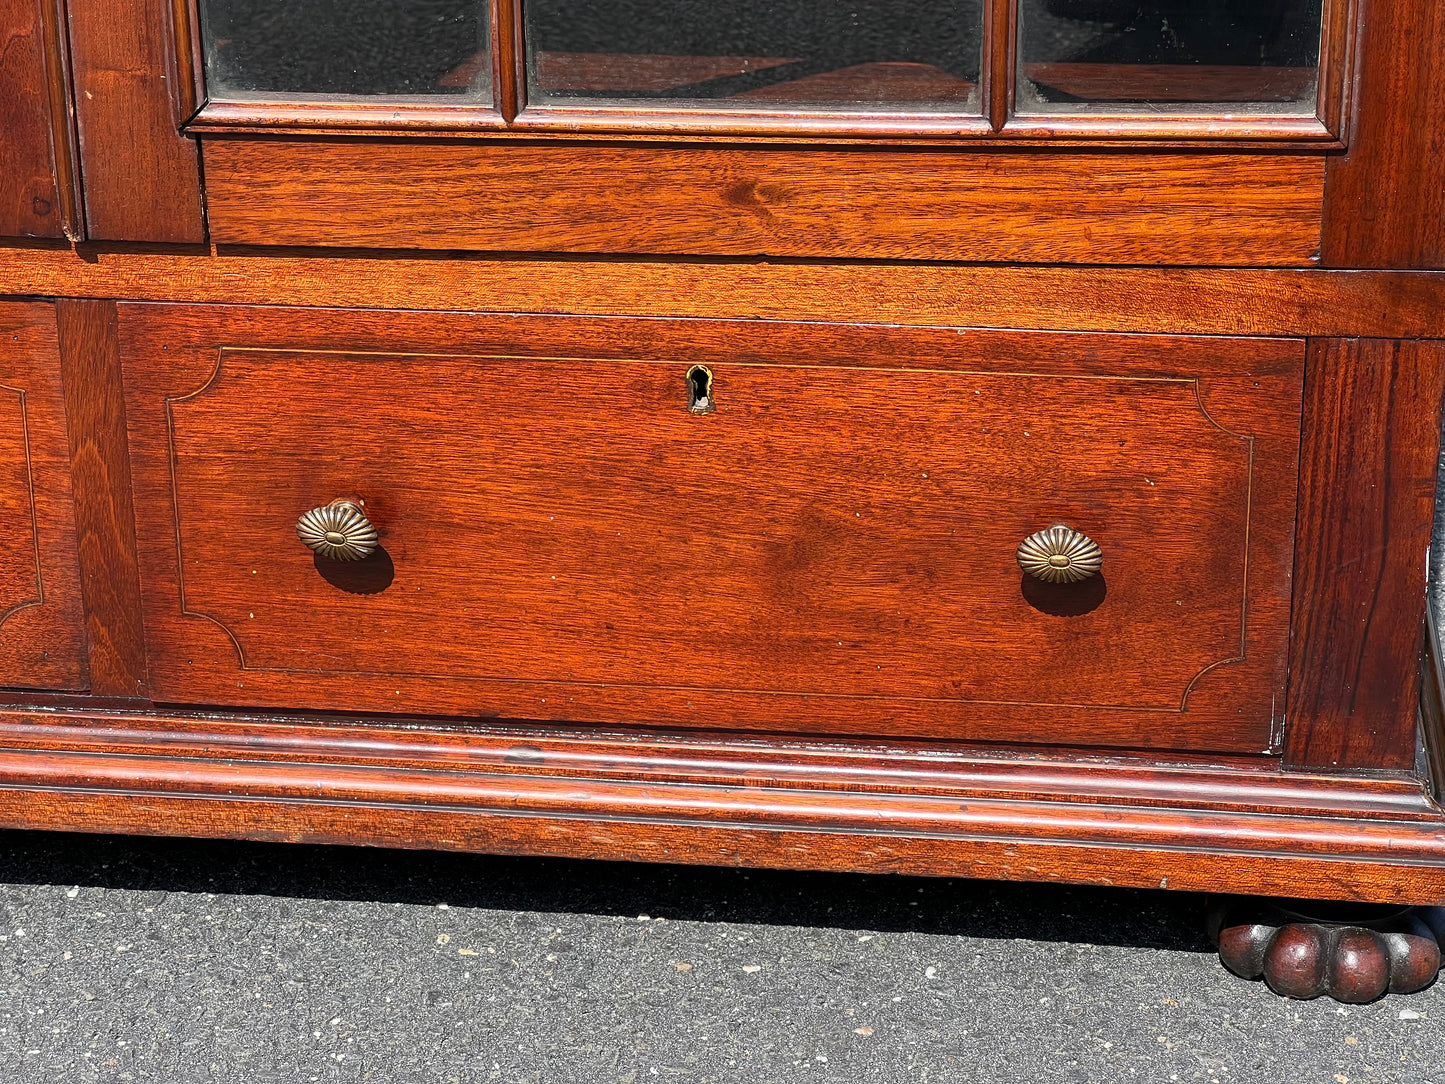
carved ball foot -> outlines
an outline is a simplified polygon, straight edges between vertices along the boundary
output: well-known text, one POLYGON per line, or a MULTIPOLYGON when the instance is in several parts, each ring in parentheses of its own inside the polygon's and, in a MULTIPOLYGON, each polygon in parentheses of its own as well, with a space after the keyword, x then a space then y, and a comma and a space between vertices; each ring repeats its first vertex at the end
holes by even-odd
POLYGON ((1343 1003, 1371 1002, 1387 993, 1413 993, 1433 983, 1440 969, 1445 938, 1445 907, 1408 908, 1362 904, 1339 904, 1242 898, 1221 900, 1210 909, 1210 933, 1225 967, 1248 980, 1263 978, 1274 992, 1291 998, 1310 999, 1326 994, 1343 1003))

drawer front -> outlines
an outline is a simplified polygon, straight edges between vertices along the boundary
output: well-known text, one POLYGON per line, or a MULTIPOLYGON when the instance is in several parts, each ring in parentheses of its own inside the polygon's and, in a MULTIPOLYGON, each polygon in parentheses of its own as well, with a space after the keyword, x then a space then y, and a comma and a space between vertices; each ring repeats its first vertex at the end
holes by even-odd
POLYGON ((69 466, 70 462, 53 305, 35 302, 0 302, 0 686, 74 691, 85 687, 85 644, 69 466))
POLYGON ((129 305, 121 318, 151 682, 157 700, 593 722, 1257 752, 1271 747, 1283 701, 1303 342, 742 323, 337 312, 129 305), (297 517, 340 498, 359 503, 379 534, 379 550, 362 562, 325 560, 299 543, 297 517), (1056 586, 1025 575, 1016 557, 1022 539, 1061 523, 1101 546, 1102 570, 1083 582, 1056 586), (693 412, 701 365, 711 373, 710 412, 693 412))

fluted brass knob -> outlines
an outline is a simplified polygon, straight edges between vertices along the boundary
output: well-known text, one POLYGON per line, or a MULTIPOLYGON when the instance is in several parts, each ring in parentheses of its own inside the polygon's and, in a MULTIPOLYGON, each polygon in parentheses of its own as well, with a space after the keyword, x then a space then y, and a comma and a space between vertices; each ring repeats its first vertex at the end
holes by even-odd
POLYGON ((1021 543, 1017 552, 1017 561, 1024 572, 1044 582, 1059 584, 1075 583, 1086 579, 1098 573, 1102 565, 1102 552, 1098 544, 1082 533, 1063 525, 1056 525, 1029 536, 1021 543))
POLYGON ((304 513, 297 522, 297 535, 304 544, 320 556, 337 561, 357 561, 369 557, 378 547, 378 532, 359 506, 351 500, 339 499, 325 506, 312 509, 304 513))

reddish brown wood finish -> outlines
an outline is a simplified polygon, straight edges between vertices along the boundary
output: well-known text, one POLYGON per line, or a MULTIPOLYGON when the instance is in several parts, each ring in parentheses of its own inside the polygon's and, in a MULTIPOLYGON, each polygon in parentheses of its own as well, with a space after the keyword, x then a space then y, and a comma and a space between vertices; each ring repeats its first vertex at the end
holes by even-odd
POLYGON ((443 731, 379 725, 326 726, 295 719, 74 712, 64 718, 9 710, 0 714, 0 825, 19 827, 334 842, 581 857, 1048 880, 1343 899, 1435 904, 1445 898, 1445 822, 1415 781, 1402 776, 1354 780, 1254 769, 1152 767, 1099 757, 1081 761, 981 757, 935 747, 831 741, 826 744, 489 727, 443 731))
MULTIPOLYGON (((490 4, 492 51, 470 57, 438 81, 443 86, 469 85, 490 61, 497 108, 377 101, 218 101, 207 103, 191 130, 199 132, 298 133, 347 130, 396 135, 467 131, 549 139, 564 138, 785 141, 794 153, 830 143, 957 144, 1120 144, 1140 146, 1242 146, 1338 148, 1352 56, 1354 0, 1324 0, 1316 116, 1249 112, 1247 98, 1270 95, 1248 89, 1263 69, 1190 67, 1173 73, 1167 99, 1183 77, 1205 85, 1194 100, 1238 100, 1242 108, 1173 116, 1125 101, 1111 115, 1010 118, 1016 51, 1016 5, 1007 0, 987 0, 984 6, 980 103, 972 86, 924 64, 893 62, 859 64, 740 94, 732 101, 697 105, 624 99, 575 102, 562 97, 527 102, 519 3, 490 4), (820 108, 756 108, 759 99, 820 103, 820 108), (957 102, 955 113, 935 107, 957 102), (910 102, 927 103, 909 112, 910 102)), ((645 89, 661 93, 716 74, 791 62, 791 58, 540 52, 535 56, 536 82, 543 88, 604 92, 645 89)), ((1117 89, 1123 65, 1074 65, 1096 69, 1087 79, 1117 89)), ((1314 70, 1272 69, 1272 90, 1284 79, 1314 82, 1314 70)), ((1132 97, 1140 96, 1139 78, 1144 66, 1131 65, 1132 97)))
POLYGON ((153 696, 160 699, 682 725, 1266 752, 1272 744, 1282 690, 1302 342, 1113 338, 787 325, 513 319, 122 307, 153 696), (394 582, 372 566, 318 567, 293 536, 300 512, 356 493, 381 529, 394 582), (1078 526, 1106 548, 1105 591, 1030 592, 1013 557, 1020 540, 1058 521, 1078 526), (714 371, 717 411, 688 414, 686 370, 699 362, 714 371))
POLYGON ((1286 763, 1322 767, 1410 767, 1416 759, 1418 666, 1425 601, 1425 562, 1432 528, 1442 394, 1445 390, 1445 343, 1360 340, 1315 341, 1310 350, 1304 420, 1295 578, 1296 587, 1286 753, 1286 763))
POLYGON ((1355 89, 1360 33, 1360 0, 1334 0, 1324 6, 1323 31, 1320 54, 1318 117, 1331 133, 1343 141, 1349 138, 1355 89))
POLYGON ((247 304, 488 311, 839 322, 866 318, 873 323, 1175 334, 1445 338, 1445 274, 1429 272, 1365 272, 1271 269, 972 266, 855 263, 819 264, 763 261, 559 260, 542 257, 480 258, 441 253, 408 254, 229 249, 216 256, 86 245, 79 251, 0 248, 0 280, 17 294, 247 304))
POLYGON ((1017 51, 1017 6, 1010 0, 985 0, 983 16, 984 51, 982 77, 984 106, 983 110, 991 129, 996 132, 1004 126, 1011 114, 1015 83, 1015 66, 1017 51))
POLYGON ((490 37, 493 48, 492 67, 494 112, 504 124, 513 121, 524 104, 526 81, 522 38, 523 32, 520 6, 507 0, 493 0, 489 3, 490 37))
POLYGON ((83 205, 83 192, 73 91, 66 4, 60 0, 42 0, 39 7, 46 42, 45 55, 53 164, 59 202, 58 211, 63 234, 73 242, 85 241, 86 235, 83 205))
MULTIPOLYGON (((1268 270, 843 264, 840 259, 1299 266, 1351 267, 1445 266, 1439 11, 1420 0, 1361 0, 1363 63, 1348 155, 1322 159, 1350 111, 1348 2, 1328 3, 1321 117, 1185 122, 1114 117, 1010 118, 1011 5, 993 0, 982 119, 525 107, 512 8, 495 5, 497 111, 214 104, 195 130, 374 129, 381 111, 404 140, 211 140, 207 147, 219 241, 233 244, 512 250, 510 259, 362 253, 0 250, 0 292, 84 298, 57 306, 77 522, 70 526, 54 324, 45 305, 0 306, 0 365, 30 366, 0 383, 18 392, 43 598, 0 619, 0 683, 80 689, 87 665, 77 597, 88 607, 92 689, 105 695, 597 720, 1210 750, 1218 768, 1104 756, 1054 761, 928 745, 470 727, 166 714, 104 715, 73 701, 43 714, 0 712, 0 822, 8 824, 1032 878, 1428 902, 1445 899, 1445 820, 1416 779, 1413 683, 1445 354, 1445 335, 1445 275, 1268 270), (1099 519, 1108 592, 1087 635, 1049 639, 987 588, 1014 543, 1014 498, 1030 475, 1076 500, 1059 518, 1099 519), (336 490, 366 494, 397 577, 383 593, 356 596, 325 580, 289 532, 296 512, 336 490), (1040 330, 1322 336, 1310 355, 1284 771, 1274 759, 1291 549, 1300 367, 1297 344, 1039 334, 1040 330), (672 317, 664 322, 130 307, 119 327, 113 298, 672 317), (1227 589, 1243 591, 1242 529, 1250 524, 1246 660, 1208 670, 1182 712, 1160 708, 1219 639, 1227 589), (976 517, 971 550, 914 553, 919 523, 942 523, 950 507, 920 483, 988 466, 992 486, 960 486, 976 517), (962 721, 907 697, 947 670, 1013 697, 1026 674, 1043 707, 991 703, 962 721), (1229 154, 957 152, 945 146, 984 139, 1002 146, 1231 141, 1229 154), (156 686, 149 687, 119 350, 127 353, 156 686), (680 322, 682 317, 1024 327, 1030 334, 680 322), (12 673, 13 631, 43 617, 66 659, 12 673), (834 263, 553 260, 553 252, 832 258, 834 263), (682 368, 713 365, 722 409, 702 419, 681 411, 682 368), (541 523, 539 493, 562 493, 571 534, 541 523), (1241 440, 1253 438, 1248 514, 1238 500, 1241 440), (905 644, 882 602, 931 627, 905 644), (427 139, 435 128, 493 130, 484 143, 427 139), (1190 620, 1165 612, 1190 563, 1190 620), (960 397, 974 393, 978 430, 959 441, 960 397), (1083 468, 1032 446, 1049 427, 1083 468), (510 624, 487 604, 498 598, 544 616, 510 624), (1292 141, 1306 154, 1241 154, 1238 148, 1292 141), (793 540, 774 567, 757 559, 769 539, 793 540), (741 618, 761 611, 764 631, 740 642, 741 618), (1166 435, 1175 479, 1160 478, 1166 435), (1091 707, 1058 706, 1077 687, 1091 707)), ((69 0, 92 231, 103 240, 203 241, 197 154, 178 130, 199 103, 185 0, 149 0, 131 8, 69 0)), ((0 93, 0 150, 45 171, 0 168, 0 234, 24 216, 6 185, 54 184, 56 221, 76 216, 57 4, 3 8, 21 94, 0 93)), ((1441 715, 1434 695, 1424 708, 1430 784, 1441 792, 1441 715)))
POLYGON ((977 109, 967 104, 977 95, 977 85, 931 65, 910 62, 880 61, 853 65, 829 72, 810 75, 742 92, 734 96, 739 102, 777 103, 784 107, 791 103, 825 103, 863 99, 875 99, 895 105, 954 103, 962 113, 977 109))
POLYGON ((1441 662, 1441 643, 1439 630, 1433 616, 1433 606, 1426 604, 1426 629, 1421 661, 1420 724, 1422 750, 1424 754, 1423 773, 1436 803, 1445 802, 1445 689, 1441 689, 1445 668, 1441 662))
MULTIPOLYGON (((533 86, 540 88, 542 98, 561 92, 565 95, 552 103, 560 110, 571 109, 565 93, 582 91, 597 99, 583 108, 624 106, 628 93, 642 91, 663 95, 698 82, 797 63, 796 57, 774 57, 548 52, 535 53, 533 86), (607 101, 607 95, 621 93, 620 100, 607 101)), ((814 72, 731 95, 741 108, 773 109, 785 115, 791 125, 807 125, 809 112, 797 113, 787 108, 792 104, 813 103, 833 104, 875 100, 893 110, 921 105, 925 114, 941 103, 954 103, 962 114, 975 113, 978 85, 930 64, 902 61, 878 61, 854 64, 826 72, 814 72)), ((480 53, 438 82, 443 85, 468 87, 486 58, 480 53)), ((714 105, 691 105, 695 112, 710 112, 714 105)))
MULTIPOLYGON (((347 130, 392 135, 477 131, 526 137, 627 139, 786 141, 793 150, 832 143, 1035 145, 1240 146, 1338 148, 1350 68, 1353 0, 1325 0, 1317 116, 1248 112, 1247 100, 1270 95, 1258 88, 1260 68, 1176 68, 1159 100, 1179 95, 1180 78, 1200 84, 1191 99, 1241 101, 1241 109, 1216 108, 1211 115, 1171 115, 1123 102, 1109 115, 1010 118, 1016 47, 1015 5, 1006 0, 989 0, 985 6, 981 103, 973 101, 974 87, 924 64, 888 62, 855 65, 740 94, 732 102, 697 105, 622 99, 578 102, 541 96, 524 104, 526 79, 517 6, 508 2, 492 5, 494 92, 499 108, 420 105, 402 102, 218 101, 207 103, 190 130, 197 132, 298 133, 347 130), (820 103, 819 108, 756 108, 758 99, 820 103), (958 102, 955 113, 935 108, 946 102, 958 102), (878 107, 840 105, 878 100, 878 107), (910 101, 933 105, 909 112, 910 101)), ((537 80, 543 89, 665 91, 712 75, 791 62, 785 57, 693 56, 541 52, 536 56, 537 80)), ((1080 75, 1118 97, 1121 78, 1134 84, 1128 96, 1138 98, 1154 85, 1141 65, 1072 65, 1093 71, 1068 73, 1060 88, 1074 89, 1080 75)), ((440 80, 441 85, 468 86, 490 57, 478 52, 440 80)), ((1313 69, 1270 69, 1269 88, 1276 91, 1282 80, 1314 83, 1313 69)))
POLYGON ((45 21, 42 16, 48 0, 0 0, 0 236, 64 237, 66 221, 63 213, 59 165, 56 153, 45 21))
POLYGON ((107 0, 68 0, 68 13, 88 234, 95 239, 158 242, 197 243, 205 241, 198 154, 194 141, 180 135, 180 125, 188 118, 194 90, 189 59, 190 43, 177 43, 172 0, 138 0, 121 10, 107 0))
POLYGON ((1327 175, 1323 256, 1325 265, 1340 267, 1445 267, 1445 155, 1440 152, 1439 133, 1445 129, 1445 53, 1439 46, 1445 39, 1445 6, 1431 0, 1360 0, 1362 18, 1355 103, 1356 119, 1351 128, 1349 153, 1330 160, 1327 175))
POLYGON ((1256 102, 1268 100, 1304 100, 1312 95, 1316 78, 1314 68, 1284 68, 1235 65, 1165 64, 1121 64, 1046 62, 1025 65, 1024 74, 1028 80, 1083 100, 1096 103, 1117 102, 1130 103, 1146 100, 1153 102, 1256 102))
POLYGON ((77 568, 64 410, 53 308, 46 303, 0 302, 0 685, 74 690, 85 687, 85 646, 77 568))
POLYGON ((70 447, 89 654, 90 689, 99 695, 135 697, 145 694, 145 663, 124 411, 116 339, 116 305, 109 301, 62 300, 56 304, 70 428, 70 447))
POLYGON ((1274 991, 1292 998, 1309 999, 1325 994, 1344 1003, 1369 1003, 1387 993, 1414 993, 1435 982, 1441 965, 1440 941, 1445 940, 1445 911, 1439 908, 1404 909, 1374 906, 1319 908, 1327 917, 1291 910, 1271 901, 1224 899, 1214 906, 1208 925, 1225 967, 1247 979, 1265 979, 1274 991))
POLYGON ((735 149, 430 143, 422 141, 252 140, 205 140, 208 210, 213 239, 224 244, 408 247, 498 250, 890 258, 1041 262, 1308 265, 1317 257, 1323 168, 1317 157, 901 153, 735 149))
POLYGON ((482 136, 499 144, 656 145, 660 139, 675 147, 714 145, 787 148, 804 164, 814 152, 843 148, 970 150, 1120 150, 1167 151, 1312 152, 1323 169, 1323 153, 1344 146, 1328 126, 1312 115, 1279 115, 1212 120, 1202 125, 1181 118, 1088 116, 1014 117, 995 132, 986 116, 937 113, 867 115, 818 107, 803 113, 714 108, 708 110, 634 107, 532 105, 508 122, 499 111, 479 105, 464 109, 424 104, 382 102, 209 102, 184 129, 189 135, 377 137, 427 141, 456 134, 482 136))

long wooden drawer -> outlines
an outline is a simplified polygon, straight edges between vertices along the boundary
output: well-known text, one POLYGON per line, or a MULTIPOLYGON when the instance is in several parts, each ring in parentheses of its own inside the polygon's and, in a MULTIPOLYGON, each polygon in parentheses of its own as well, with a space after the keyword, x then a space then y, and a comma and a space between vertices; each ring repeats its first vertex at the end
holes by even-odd
POLYGON ((76 690, 86 686, 85 641, 70 474, 70 460, 54 307, 46 302, 0 301, 0 686, 76 690))
POLYGON ((121 322, 151 684, 157 700, 587 722, 1251 752, 1273 748, 1282 715, 1304 343, 1300 341, 715 322, 122 305, 121 322), (380 550, 362 562, 327 561, 298 541, 297 517, 340 498, 355 502, 379 531, 380 550), (1102 547, 1102 571, 1079 584, 1049 585, 1024 574, 1016 557, 1022 539, 1061 523, 1102 547), (708 413, 694 410, 702 366, 712 377, 708 413))

